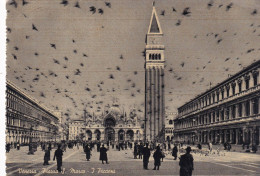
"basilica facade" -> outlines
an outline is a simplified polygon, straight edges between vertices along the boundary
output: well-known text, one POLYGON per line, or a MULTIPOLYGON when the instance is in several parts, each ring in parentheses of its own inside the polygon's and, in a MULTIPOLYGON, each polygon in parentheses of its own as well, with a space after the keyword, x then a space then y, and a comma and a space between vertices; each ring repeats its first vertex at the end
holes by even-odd
POLYGON ((132 109, 129 114, 125 113, 119 106, 118 104, 113 104, 107 111, 99 115, 94 115, 86 117, 85 115, 78 119, 72 120, 69 124, 69 140, 74 140, 97 141, 108 141, 112 142, 129 141, 133 142, 134 141, 138 141, 143 139, 143 129, 141 126, 142 121, 137 115, 135 109, 132 109))

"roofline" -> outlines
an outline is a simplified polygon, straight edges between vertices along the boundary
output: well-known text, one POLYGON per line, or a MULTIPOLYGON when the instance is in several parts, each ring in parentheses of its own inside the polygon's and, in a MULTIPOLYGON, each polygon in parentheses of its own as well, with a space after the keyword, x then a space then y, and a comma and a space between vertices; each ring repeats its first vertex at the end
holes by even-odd
POLYGON ((230 77, 229 77, 216 85, 202 93, 197 95, 196 97, 192 99, 188 102, 184 104, 178 108, 177 108, 178 110, 194 101, 194 100, 198 99, 202 97, 208 93, 212 91, 218 87, 219 87, 224 84, 233 79, 242 73, 243 73, 254 67, 258 65, 260 65, 260 60, 257 61, 252 63, 248 66, 244 68, 235 74, 230 77))

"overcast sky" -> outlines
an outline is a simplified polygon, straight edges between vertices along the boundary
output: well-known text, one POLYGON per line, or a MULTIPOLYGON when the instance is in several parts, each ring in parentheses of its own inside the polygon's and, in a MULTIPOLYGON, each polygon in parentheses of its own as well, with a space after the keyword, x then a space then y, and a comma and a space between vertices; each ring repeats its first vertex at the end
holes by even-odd
MULTIPOLYGON (((95 0, 91 1, 81 0, 68 0, 68 4, 61 4, 62 0, 26 0, 27 4, 23 5, 21 0, 7 1, 7 36, 8 40, 7 47, 7 78, 18 86, 29 95, 35 98, 50 109, 56 109, 61 111, 72 119, 82 116, 84 108, 91 114, 94 110, 97 115, 104 110, 107 104, 112 104, 114 99, 118 99, 119 105, 127 111, 135 107, 139 112, 140 117, 144 115, 144 62, 143 51, 145 47, 145 39, 149 24, 152 11, 152 0, 95 0), (96 12, 90 10, 91 5, 95 8, 96 12)), ((213 86, 255 61, 259 60, 260 44, 260 1, 256 0, 212 1, 204 0, 166 0, 154 2, 164 36, 166 66, 165 70, 165 93, 166 113, 175 113, 178 107, 208 89, 211 81, 213 86), (186 7, 190 13, 186 16, 182 13, 186 7)))

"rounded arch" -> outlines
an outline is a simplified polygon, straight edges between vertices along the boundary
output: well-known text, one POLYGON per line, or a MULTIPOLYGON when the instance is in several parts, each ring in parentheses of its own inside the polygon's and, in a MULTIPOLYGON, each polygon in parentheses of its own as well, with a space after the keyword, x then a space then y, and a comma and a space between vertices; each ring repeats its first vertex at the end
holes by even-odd
POLYGON ((107 117, 104 121, 104 126, 107 127, 115 127, 116 123, 116 120, 111 116, 107 117))
POLYGON ((154 56, 155 57, 153 53, 152 55, 152 60, 154 60, 154 56))
POLYGON ((115 130, 113 128, 109 127, 108 126, 105 130, 105 140, 108 141, 114 141, 115 139, 115 130))
POLYGON ((87 130, 86 133, 86 139, 88 140, 92 140, 92 134, 91 130, 87 130))
POLYGON ((158 57, 159 60, 161 60, 161 54, 159 54, 158 57))
POLYGON ((118 141, 124 141, 125 139, 125 131, 122 129, 121 128, 118 132, 118 141))
POLYGON ((94 133, 95 133, 96 140, 98 140, 99 141, 101 137, 101 133, 99 129, 96 129, 94 133))
POLYGON ((155 55, 155 60, 159 59, 158 58, 158 55, 156 53, 155 55))
POLYGON ((149 59, 150 61, 152 57, 150 53, 149 55, 149 59))
POLYGON ((128 129, 130 130, 127 130, 126 135, 126 140, 133 141, 134 139, 134 133, 132 129, 128 129))

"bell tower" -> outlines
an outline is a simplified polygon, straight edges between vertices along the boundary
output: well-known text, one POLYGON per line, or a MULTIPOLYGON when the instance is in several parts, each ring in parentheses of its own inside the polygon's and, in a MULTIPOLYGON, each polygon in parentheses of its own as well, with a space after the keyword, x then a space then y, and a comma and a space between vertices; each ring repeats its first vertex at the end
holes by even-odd
POLYGON ((165 112, 164 81, 164 69, 165 65, 164 52, 164 46, 162 42, 163 33, 160 24, 159 19, 157 15, 156 10, 153 3, 152 15, 151 16, 150 23, 146 38, 145 59, 145 128, 144 137, 146 141, 164 141, 165 112))

